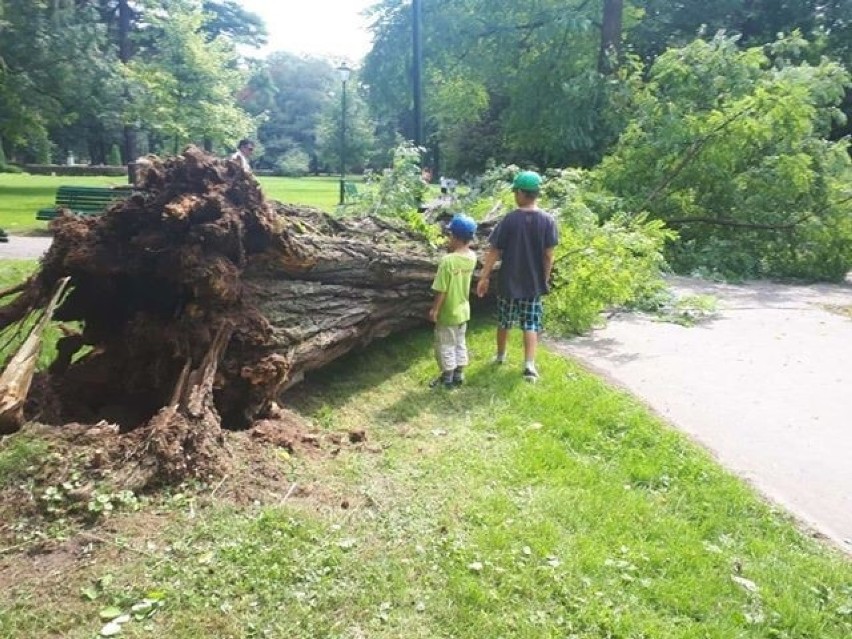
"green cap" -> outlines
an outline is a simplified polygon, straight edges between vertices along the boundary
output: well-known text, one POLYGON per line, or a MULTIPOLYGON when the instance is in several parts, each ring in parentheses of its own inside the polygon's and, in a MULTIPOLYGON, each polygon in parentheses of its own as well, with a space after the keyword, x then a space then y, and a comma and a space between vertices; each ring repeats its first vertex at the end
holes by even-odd
POLYGON ((515 178, 512 186, 513 190, 519 190, 533 192, 538 192, 542 184, 542 178, 538 173, 531 171, 521 171, 515 178))

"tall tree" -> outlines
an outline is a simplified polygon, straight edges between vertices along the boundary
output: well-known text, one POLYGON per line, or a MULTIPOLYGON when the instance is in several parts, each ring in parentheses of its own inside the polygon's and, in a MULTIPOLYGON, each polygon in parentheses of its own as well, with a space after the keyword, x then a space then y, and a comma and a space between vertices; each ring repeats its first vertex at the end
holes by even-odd
POLYGON ((259 47, 266 44, 268 36, 266 25, 259 16, 247 10, 236 0, 204 0, 202 6, 206 17, 202 28, 210 39, 222 36, 237 44, 259 47))
MULTIPOLYGON (((129 0, 118 0, 118 27, 119 59, 125 67, 129 64, 132 56, 130 39, 134 14, 129 4, 129 0)), ((124 162, 129 163, 134 161, 138 154, 137 147, 136 132, 134 126, 131 122, 125 122, 123 130, 124 138, 124 162)), ((125 100, 131 101, 131 94, 126 86, 124 93, 125 100)))
MULTIPOLYGON (((621 42, 617 13, 607 14, 607 42, 602 45, 601 28, 602 5, 600 0, 544 0, 533 3, 519 3, 509 0, 435 0, 424 5, 424 45, 427 83, 425 109, 429 132, 451 165, 450 170, 478 170, 492 157, 526 164, 591 163, 599 158, 599 149, 616 136, 606 111, 608 85, 596 71, 602 52, 621 42), (493 136, 489 154, 473 158, 458 151, 475 132, 496 127, 500 135, 493 136), (470 108, 459 111, 459 91, 471 94, 470 108)), ((371 88, 371 102, 384 129, 393 126, 410 138, 411 104, 407 80, 410 61, 410 10, 401 0, 386 0, 374 7, 374 47, 366 59, 364 76, 371 88)))
MULTIPOLYGON (((626 54, 638 54, 648 63, 670 46, 686 44, 702 32, 711 37, 719 30, 739 35, 746 44, 770 44, 779 32, 789 33, 796 29, 821 44, 817 52, 844 59, 852 38, 852 3, 847 0, 679 0, 540 0, 523 4, 508 0, 432 0, 424 5, 424 46, 426 70, 426 118, 429 137, 441 150, 452 170, 478 170, 492 157, 523 164, 594 164, 617 138, 626 120, 620 106, 631 91, 617 71, 626 54), (489 145, 476 149, 470 139, 488 132, 489 145), (469 108, 459 110, 459 93, 470 96, 469 108)), ((365 62, 364 77, 370 88, 370 100, 387 143, 397 131, 410 138, 413 134, 412 106, 408 80, 411 61, 411 5, 403 0, 381 0, 372 8, 374 46, 365 62)))
MULTIPOLYGON (((374 135, 375 125, 370 116, 369 109, 359 90, 357 79, 352 77, 347 85, 346 107, 345 116, 343 110, 343 102, 339 93, 335 94, 325 110, 317 128, 317 147, 320 163, 335 173, 340 167, 341 151, 344 155, 346 172, 363 169, 369 162, 375 146, 375 139, 374 135), (342 138, 343 128, 343 117, 345 117, 345 138, 342 138)), ((380 166, 385 166, 387 162, 382 162, 380 166)))
POLYGON ((159 35, 154 49, 133 59, 126 65, 128 78, 132 84, 133 99, 127 115, 130 119, 138 121, 161 141, 164 151, 177 152, 187 143, 210 141, 219 148, 225 148, 254 129, 254 124, 248 114, 236 105, 236 95, 245 80, 237 64, 238 57, 232 43, 221 36, 209 42, 202 29, 205 18, 197 3, 180 3, 174 2, 169 13, 153 14, 148 18, 149 24, 159 35))
POLYGON ((601 32, 601 42, 598 66, 598 71, 603 74, 610 73, 616 65, 621 49, 623 21, 624 0, 603 0, 603 14, 601 32))
MULTIPOLYGON (((189 11, 196 12, 203 17, 198 32, 206 43, 246 44, 257 46, 265 40, 265 27, 258 17, 246 11, 234 0, 0 0, 0 9, 5 15, 0 21, 0 136, 7 150, 25 160, 47 160, 67 152, 102 163, 113 144, 123 141, 125 159, 133 159, 137 154, 136 137, 132 135, 139 109, 129 104, 137 96, 126 83, 126 74, 121 70, 133 59, 146 64, 156 60, 163 41, 167 38, 162 29, 163 17, 189 11)), ((237 55, 220 60, 225 75, 234 72, 238 63, 237 55)), ((233 95, 225 102, 234 103, 233 95)))
POLYGON ((312 172, 319 169, 317 138, 320 120, 333 99, 331 94, 339 91, 340 82, 333 66, 327 60, 281 52, 273 54, 256 69, 247 86, 241 93, 241 101, 250 113, 263 116, 264 120, 259 128, 258 136, 263 148, 263 155, 258 159, 261 166, 276 168, 285 156, 298 150, 308 155, 312 172))
POLYGON ((8 151, 26 161, 49 161, 52 149, 48 134, 50 128, 77 121, 82 110, 91 105, 97 92, 92 89, 97 80, 113 72, 102 52, 104 33, 91 11, 79 9, 72 0, 3 0, 4 19, 0 26, 0 133, 8 151))

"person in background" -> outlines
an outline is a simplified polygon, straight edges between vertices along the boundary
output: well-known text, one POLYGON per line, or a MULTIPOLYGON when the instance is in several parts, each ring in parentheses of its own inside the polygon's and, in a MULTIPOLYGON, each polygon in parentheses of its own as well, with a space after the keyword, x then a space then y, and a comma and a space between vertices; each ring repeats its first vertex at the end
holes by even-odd
POLYGON ((432 169, 429 167, 422 167, 420 175, 420 183, 417 189, 417 197, 418 213, 425 213, 427 209, 424 199, 428 194, 433 176, 432 169))
POLYGON ((252 172, 250 161, 250 159, 254 151, 255 146, 252 140, 248 139, 243 139, 239 142, 237 151, 232 155, 230 159, 239 163, 248 174, 252 172))

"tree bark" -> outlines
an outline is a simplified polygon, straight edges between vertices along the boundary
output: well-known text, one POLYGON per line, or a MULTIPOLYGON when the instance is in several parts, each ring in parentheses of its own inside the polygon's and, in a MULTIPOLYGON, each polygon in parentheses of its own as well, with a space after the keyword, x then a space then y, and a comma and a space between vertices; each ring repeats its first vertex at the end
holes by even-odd
MULTIPOLYGON (((132 25, 133 13, 128 0, 119 0, 118 6, 119 60, 126 65, 132 57, 132 47, 130 36, 132 25)), ((123 128, 124 145, 123 143, 124 162, 128 165, 134 162, 138 155, 136 132, 135 127, 130 124, 125 124, 123 128)), ((124 87, 124 99, 129 102, 132 98, 128 87, 124 87)))
POLYGON ((598 72, 607 75, 613 72, 617 66, 617 60, 621 50, 621 42, 623 26, 623 16, 624 0, 604 0, 600 50, 598 64, 598 72))

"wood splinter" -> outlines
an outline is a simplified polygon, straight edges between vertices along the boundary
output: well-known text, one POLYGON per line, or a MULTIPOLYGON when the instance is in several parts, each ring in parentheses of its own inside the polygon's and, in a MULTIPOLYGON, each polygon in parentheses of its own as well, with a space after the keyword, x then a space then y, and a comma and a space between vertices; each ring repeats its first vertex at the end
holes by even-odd
POLYGON ((57 306, 62 298, 70 280, 68 276, 59 281, 55 291, 47 307, 38 321, 20 347, 8 363, 0 378, 0 435, 6 435, 19 431, 25 421, 24 414, 24 406, 28 396, 40 353, 45 330, 50 322, 57 306))

